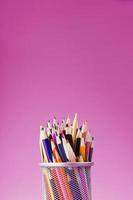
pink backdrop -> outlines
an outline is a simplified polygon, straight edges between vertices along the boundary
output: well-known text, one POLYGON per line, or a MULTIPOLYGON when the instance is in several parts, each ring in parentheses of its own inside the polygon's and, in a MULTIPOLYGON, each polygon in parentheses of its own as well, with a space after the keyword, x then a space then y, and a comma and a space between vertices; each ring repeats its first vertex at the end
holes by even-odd
POLYGON ((88 119, 90 127, 95 137, 95 150, 94 157, 95 165, 92 171, 92 178, 93 200, 129 200, 133 199, 133 193, 132 189, 133 181, 133 157, 131 154, 133 150, 133 105, 132 107, 133 99, 133 1, 119 0, 104 0, 100 1, 92 0, 61 1, 23 0, 1 0, 0 3, 0 156, 1 160, 0 169, 0 200, 41 200, 41 173, 38 164, 40 160, 39 148, 38 144, 39 138, 39 125, 55 115, 60 119, 68 114, 73 117, 75 112, 78 112, 80 122, 85 119, 88 119))

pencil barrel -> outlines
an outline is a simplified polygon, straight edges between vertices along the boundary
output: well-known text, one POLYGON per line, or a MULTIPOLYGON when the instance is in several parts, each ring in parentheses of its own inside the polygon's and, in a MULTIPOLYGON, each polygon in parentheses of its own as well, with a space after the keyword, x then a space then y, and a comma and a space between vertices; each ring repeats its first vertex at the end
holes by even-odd
POLYGON ((91 167, 93 163, 84 164, 80 163, 76 164, 70 163, 72 164, 66 164, 66 166, 64 162, 62 166, 59 162, 59 164, 45 165, 45 163, 44 162, 41 166, 42 170, 42 182, 43 186, 42 190, 43 194, 42 200, 49 200, 47 199, 56 200, 92 200, 91 187, 91 167))

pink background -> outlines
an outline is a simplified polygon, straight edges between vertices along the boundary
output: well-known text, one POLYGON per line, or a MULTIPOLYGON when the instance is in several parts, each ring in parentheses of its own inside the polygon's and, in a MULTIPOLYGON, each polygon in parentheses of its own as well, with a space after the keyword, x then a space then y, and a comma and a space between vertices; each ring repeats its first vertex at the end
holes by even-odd
POLYGON ((95 165, 92 171, 92 178, 93 200, 129 200, 133 199, 133 193, 132 189, 133 181, 133 156, 131 155, 133 150, 133 87, 133 1, 119 0, 104 0, 100 1, 92 0, 59 1, 25 0, 1 0, 0 3, 0 157, 1 161, 0 168, 0 200, 41 200, 41 173, 38 164, 40 161, 40 156, 38 143, 39 139, 39 125, 55 115, 60 119, 68 114, 73 117, 75 112, 78 112, 80 122, 85 119, 88 119, 90 127, 95 137, 95 150, 94 157, 95 165))

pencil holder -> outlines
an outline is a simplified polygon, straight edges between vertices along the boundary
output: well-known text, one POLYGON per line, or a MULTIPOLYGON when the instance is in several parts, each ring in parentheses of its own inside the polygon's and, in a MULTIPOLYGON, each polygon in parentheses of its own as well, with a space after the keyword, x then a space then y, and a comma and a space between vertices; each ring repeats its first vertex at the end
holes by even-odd
POLYGON ((92 200, 91 189, 91 166, 94 164, 91 162, 77 162, 73 163, 42 163, 40 164, 42 171, 42 196, 43 194, 42 200, 92 200))

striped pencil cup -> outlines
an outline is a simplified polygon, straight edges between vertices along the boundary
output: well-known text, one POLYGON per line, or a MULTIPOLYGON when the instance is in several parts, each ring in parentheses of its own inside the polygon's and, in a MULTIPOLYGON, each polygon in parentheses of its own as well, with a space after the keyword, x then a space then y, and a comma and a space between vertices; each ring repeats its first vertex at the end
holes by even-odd
POLYGON ((42 163, 40 164, 42 171, 42 200, 92 200, 91 187, 91 166, 93 166, 93 162, 77 162, 73 163, 67 162, 69 163, 42 163))

